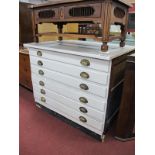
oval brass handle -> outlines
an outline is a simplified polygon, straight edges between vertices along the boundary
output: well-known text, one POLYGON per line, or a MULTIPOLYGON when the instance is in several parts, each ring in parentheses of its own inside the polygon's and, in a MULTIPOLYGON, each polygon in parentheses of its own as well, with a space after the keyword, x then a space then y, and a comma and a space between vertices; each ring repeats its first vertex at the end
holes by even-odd
POLYGON ((80 76, 85 79, 88 79, 89 78, 89 74, 85 72, 81 72, 80 76))
POLYGON ((45 90, 43 89, 40 90, 41 94, 46 94, 45 90))
POLYGON ((80 63, 82 64, 80 65, 86 66, 90 66, 90 64, 89 60, 85 59, 82 59, 80 63))
POLYGON ((47 102, 46 101, 45 97, 41 97, 41 101, 43 102, 47 102))
POLYGON ((43 62, 39 60, 38 62, 37 62, 39 66, 43 66, 43 62))
POLYGON ((90 88, 85 84, 80 84, 80 88, 84 90, 88 90, 90 88))
POLYGON ((37 51, 37 55, 40 56, 42 56, 42 52, 41 51, 37 51))
POLYGON ((87 113, 88 112, 86 108, 82 107, 79 108, 82 113, 87 113))
POLYGON ((81 122, 86 123, 87 121, 87 119, 85 117, 81 116, 80 115, 79 119, 81 122))
POLYGON ((41 70, 40 70, 37 72, 41 75, 44 75, 44 72, 41 70))
POLYGON ((86 103, 84 104, 88 103, 88 100, 84 97, 80 97, 79 99, 81 103, 86 103))
POLYGON ((42 81, 39 81, 39 83, 42 87, 43 86, 46 84, 42 81))

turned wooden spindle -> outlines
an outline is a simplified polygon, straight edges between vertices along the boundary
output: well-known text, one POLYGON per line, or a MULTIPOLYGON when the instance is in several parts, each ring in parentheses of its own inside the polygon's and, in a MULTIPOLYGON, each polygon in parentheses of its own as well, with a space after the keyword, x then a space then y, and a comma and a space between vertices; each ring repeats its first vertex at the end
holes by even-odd
POLYGON ((107 43, 109 42, 109 37, 110 31, 109 33, 110 29, 110 20, 109 20, 111 17, 111 6, 112 8, 111 3, 111 1, 105 1, 104 5, 103 3, 102 6, 102 17, 103 15, 102 22, 102 36, 103 34, 102 39, 102 43, 101 50, 102 52, 106 52, 108 51, 108 47, 107 43))
MULTIPOLYGON (((58 30, 58 34, 62 34, 63 30, 63 24, 58 24, 57 26, 58 30)), ((61 37, 60 35, 58 38, 59 41, 62 41, 63 39, 62 35, 61 37)))
POLYGON ((125 45, 126 33, 126 29, 124 25, 121 25, 121 36, 120 43, 120 47, 124 47, 125 45))

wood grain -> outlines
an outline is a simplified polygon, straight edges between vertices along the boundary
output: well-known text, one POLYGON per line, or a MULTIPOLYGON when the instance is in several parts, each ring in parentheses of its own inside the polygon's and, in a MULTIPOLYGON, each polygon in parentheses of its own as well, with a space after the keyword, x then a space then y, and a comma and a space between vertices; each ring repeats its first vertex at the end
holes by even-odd
POLYGON ((126 64, 125 79, 124 83, 122 96, 120 108, 118 117, 116 129, 116 133, 115 135, 117 139, 124 141, 134 138, 134 132, 133 134, 135 123, 135 61, 133 56, 129 56, 127 61, 126 64))
MULTIPOLYGON (((58 38, 61 42, 64 36, 68 38, 86 38, 93 39, 97 41, 102 41, 103 43, 101 47, 101 51, 105 52, 108 51, 108 47, 107 43, 111 41, 116 39, 120 39, 120 45, 122 48, 125 44, 125 41, 127 22, 128 11, 129 5, 121 1, 111 0, 98 0, 94 1, 89 0, 85 1, 60 1, 30 6, 34 13, 34 20, 35 20, 33 25, 34 27, 35 32, 36 30, 37 24, 42 23, 53 23, 57 25, 58 31, 58 38), (85 23, 87 22, 93 23, 97 23, 101 24, 102 32, 102 36, 103 37, 99 38, 93 36, 83 35, 83 36, 71 34, 62 34, 63 32, 63 25, 67 23, 85 23), (112 24, 121 25, 121 33, 120 37, 118 36, 110 36, 110 27, 112 24), (46 17, 44 18, 39 17, 39 12, 45 11, 43 10, 48 11, 46 10, 51 10, 55 11, 55 16, 51 18, 46 17), (117 13, 119 16, 119 10, 123 10, 124 14, 125 15, 116 17, 113 10, 117 7, 118 13, 117 13), (71 10, 75 10, 73 9, 81 9, 74 13, 77 16, 71 15, 71 10), (93 10, 91 14, 89 14, 90 8, 93 10)), ((36 31, 35 33, 34 38, 39 37, 39 35, 35 35, 38 33, 36 31)), ((49 36, 49 33, 44 34, 49 36)), ((55 35, 57 34, 52 34, 55 35)))
POLYGON ((29 89, 32 90, 32 84, 31 77, 30 62, 28 51, 29 50, 20 50, 19 55, 19 83, 29 89))

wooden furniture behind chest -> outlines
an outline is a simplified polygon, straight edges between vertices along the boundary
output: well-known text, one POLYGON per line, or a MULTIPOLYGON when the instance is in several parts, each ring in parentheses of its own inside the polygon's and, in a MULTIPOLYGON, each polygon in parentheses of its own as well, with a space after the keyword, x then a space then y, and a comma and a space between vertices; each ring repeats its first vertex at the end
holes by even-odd
POLYGON ((34 39, 37 43, 38 37, 44 35, 53 35, 58 36, 59 41, 60 41, 64 38, 62 37, 75 38, 89 38, 93 39, 97 41, 102 41, 101 50, 105 52, 109 49, 107 43, 115 39, 120 39, 120 45, 121 47, 125 46, 125 42, 126 32, 128 20, 128 11, 129 5, 119 0, 99 0, 91 1, 93 0, 81 1, 83 0, 72 1, 66 0, 68 1, 63 1, 53 2, 36 5, 31 5, 32 14, 33 20, 33 35, 34 39), (85 34, 63 33, 63 25, 67 24, 68 23, 81 23, 83 22, 101 24, 102 32, 102 37, 98 37, 97 35, 93 34, 87 35, 85 34), (42 33, 38 33, 38 24, 42 24, 40 23, 52 23, 56 24, 58 29, 58 33, 50 32, 42 33), (119 35, 110 35, 110 26, 113 25, 120 25, 121 29, 121 34, 119 35))
MULTIPOLYGON (((33 31, 33 27, 32 22, 33 24, 32 16, 32 12, 29 8, 30 4, 29 3, 19 2, 19 43, 22 48, 23 44, 23 43, 27 43, 34 42, 33 31)), ((19 83, 23 86, 31 90, 32 90, 32 85, 30 73, 30 67, 29 54, 28 50, 20 48, 19 53, 19 83)))
POLYGON ((29 53, 27 49, 21 49, 19 53, 19 81, 22 86, 24 86, 29 89, 32 90, 32 84, 31 77, 30 64, 29 53))
POLYGON ((32 11, 28 8, 30 5, 31 4, 27 3, 20 2, 19 5, 19 42, 22 46, 23 43, 29 43, 34 41, 33 32, 33 26, 32 22, 33 24, 32 15, 32 11))
POLYGON ((133 53, 130 57, 129 55, 126 64, 125 79, 124 83, 122 96, 120 108, 117 122, 116 133, 116 138, 123 141, 130 140, 134 138, 135 134, 134 135, 135 119, 135 57, 133 53))

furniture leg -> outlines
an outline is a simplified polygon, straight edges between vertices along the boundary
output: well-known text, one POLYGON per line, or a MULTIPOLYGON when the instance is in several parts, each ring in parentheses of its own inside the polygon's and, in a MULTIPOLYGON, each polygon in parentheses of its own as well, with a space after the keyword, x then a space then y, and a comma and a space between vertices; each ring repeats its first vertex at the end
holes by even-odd
POLYGON ((39 42, 39 38, 35 35, 38 34, 38 26, 35 22, 35 17, 34 12, 33 10, 31 14, 32 20, 32 24, 33 38, 34 43, 35 42, 39 42))
POLYGON ((126 31, 126 27, 123 25, 121 25, 121 36, 120 47, 124 47, 125 45, 126 31))
POLYGON ((107 42, 102 42, 101 51, 105 52, 108 51, 108 47, 107 42))
MULTIPOLYGON (((62 25, 61 23, 57 25, 59 35, 60 33, 61 35, 63 28, 63 23, 62 25)), ((61 41, 63 40, 63 37, 58 37, 58 40, 61 41)))
POLYGON ((105 52, 108 51, 108 46, 107 44, 109 40, 110 23, 110 20, 109 20, 111 16, 111 1, 106 1, 102 7, 102 12, 103 16, 102 27, 103 31, 102 29, 102 37, 103 35, 102 42, 101 51, 105 52))
MULTIPOLYGON (((35 27, 35 34, 38 34, 38 24, 36 24, 35 27)), ((35 42, 39 42, 39 36, 35 36, 34 39, 35 42)))

